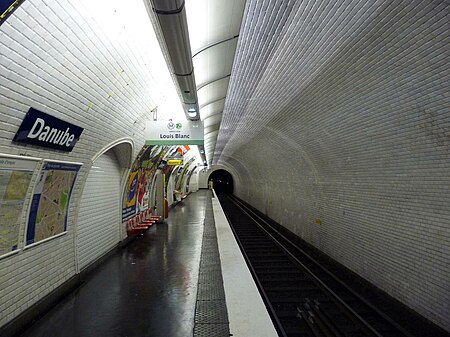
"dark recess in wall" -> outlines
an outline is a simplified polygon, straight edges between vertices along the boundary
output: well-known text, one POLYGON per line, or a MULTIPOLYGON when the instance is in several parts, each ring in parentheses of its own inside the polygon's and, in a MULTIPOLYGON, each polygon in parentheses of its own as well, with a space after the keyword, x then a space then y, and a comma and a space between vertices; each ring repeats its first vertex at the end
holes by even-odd
POLYGON ((211 173, 208 179, 208 182, 211 181, 213 182, 213 187, 217 194, 233 194, 233 179, 230 173, 224 170, 220 169, 211 173))

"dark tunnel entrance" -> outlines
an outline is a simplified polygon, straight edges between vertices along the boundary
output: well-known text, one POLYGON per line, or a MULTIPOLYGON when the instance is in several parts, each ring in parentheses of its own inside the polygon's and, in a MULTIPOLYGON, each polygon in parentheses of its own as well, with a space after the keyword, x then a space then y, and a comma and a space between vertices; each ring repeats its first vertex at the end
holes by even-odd
POLYGON ((217 194, 233 194, 233 179, 230 173, 224 170, 220 169, 211 173, 208 179, 209 182, 212 181, 214 190, 215 190, 217 194))

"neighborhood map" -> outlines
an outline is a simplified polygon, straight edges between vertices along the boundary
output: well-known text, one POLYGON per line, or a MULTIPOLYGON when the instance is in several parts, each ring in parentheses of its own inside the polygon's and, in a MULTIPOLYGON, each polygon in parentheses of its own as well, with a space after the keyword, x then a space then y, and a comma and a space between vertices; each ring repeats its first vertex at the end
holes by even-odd
POLYGON ((53 170, 48 170, 43 178, 44 182, 40 198, 39 205, 36 216, 35 231, 35 236, 34 241, 36 242, 66 231, 65 230, 65 222, 69 197, 74 180, 76 176, 76 172, 71 171, 53 170))
POLYGON ((28 245, 51 237, 67 231, 67 221, 68 207, 73 185, 78 172, 81 165, 68 163, 56 162, 45 162, 38 178, 31 203, 26 238, 26 244, 28 245))
POLYGON ((6 170, 0 169, 0 255, 5 254, 17 249, 19 237, 19 219, 22 211, 25 198, 33 172, 31 171, 26 171, 6 170))

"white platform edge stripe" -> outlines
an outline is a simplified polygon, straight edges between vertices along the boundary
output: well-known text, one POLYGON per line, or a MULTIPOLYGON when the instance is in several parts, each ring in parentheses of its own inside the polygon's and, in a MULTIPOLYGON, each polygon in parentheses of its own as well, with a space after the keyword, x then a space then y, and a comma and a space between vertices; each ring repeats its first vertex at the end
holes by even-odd
POLYGON ((243 257, 219 202, 214 192, 215 197, 212 201, 221 263, 226 301, 229 319, 230 333, 237 337, 279 337, 274 327, 271 319, 250 272, 243 257))

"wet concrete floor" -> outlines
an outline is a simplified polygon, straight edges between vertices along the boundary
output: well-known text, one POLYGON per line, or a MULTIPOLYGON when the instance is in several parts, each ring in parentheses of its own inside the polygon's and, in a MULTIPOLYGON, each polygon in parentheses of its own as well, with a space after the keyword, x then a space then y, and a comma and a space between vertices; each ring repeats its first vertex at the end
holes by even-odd
POLYGON ((166 224, 155 225, 126 247, 116 253, 90 275, 86 282, 26 331, 21 337, 146 337, 185 337, 192 336, 193 330, 204 215, 208 191, 200 191, 192 194, 181 203, 171 210, 166 224))

